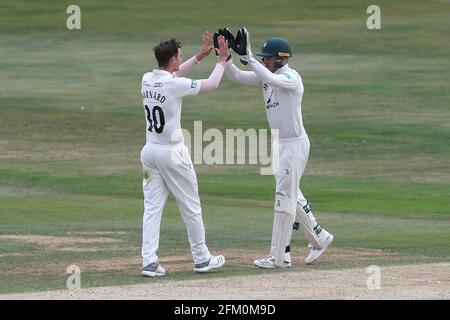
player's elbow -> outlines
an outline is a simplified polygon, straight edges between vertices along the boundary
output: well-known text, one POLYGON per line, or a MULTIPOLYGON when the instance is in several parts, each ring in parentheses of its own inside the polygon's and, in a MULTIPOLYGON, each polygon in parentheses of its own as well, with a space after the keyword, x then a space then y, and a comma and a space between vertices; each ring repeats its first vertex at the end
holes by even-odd
POLYGON ((288 82, 270 81, 270 80, 266 82, 273 86, 283 88, 281 89, 290 90, 295 90, 297 87, 296 83, 288 82))
POLYGON ((210 89, 213 90, 217 89, 218 88, 220 83, 220 78, 219 81, 212 81, 210 85, 210 89))

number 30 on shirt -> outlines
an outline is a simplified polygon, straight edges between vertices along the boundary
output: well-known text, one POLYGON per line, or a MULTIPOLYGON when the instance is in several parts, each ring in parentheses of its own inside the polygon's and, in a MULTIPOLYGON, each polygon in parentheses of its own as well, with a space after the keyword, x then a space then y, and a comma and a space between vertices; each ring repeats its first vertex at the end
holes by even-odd
POLYGON ((160 106, 154 106, 151 112, 149 107, 146 104, 144 107, 146 111, 146 116, 149 123, 149 126, 148 131, 153 132, 153 128, 156 133, 162 133, 164 129, 165 122, 164 113, 160 106))

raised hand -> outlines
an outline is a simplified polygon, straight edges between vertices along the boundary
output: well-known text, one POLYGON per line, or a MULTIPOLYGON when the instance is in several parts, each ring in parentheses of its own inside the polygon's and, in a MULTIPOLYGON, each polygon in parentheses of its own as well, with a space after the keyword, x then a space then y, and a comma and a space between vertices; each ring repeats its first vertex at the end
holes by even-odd
POLYGON ((228 27, 223 27, 225 28, 218 29, 218 31, 214 33, 214 47, 217 49, 219 49, 218 38, 220 35, 224 36, 225 39, 228 43, 229 48, 233 46, 234 41, 234 37, 228 27))
POLYGON ((196 56, 197 60, 200 61, 205 57, 208 56, 213 48, 211 45, 211 40, 212 36, 210 32, 209 31, 205 31, 202 35, 202 46, 199 52, 196 56))
POLYGON ((226 41, 228 41, 229 48, 230 47, 232 47, 235 39, 233 35, 228 27, 224 27, 223 29, 219 29, 219 34, 223 35, 224 36, 226 41))
POLYGON ((248 63, 249 59, 252 54, 251 52, 250 41, 250 36, 248 30, 244 27, 242 27, 238 32, 235 39, 233 49, 240 57, 240 61, 245 65, 248 63))
POLYGON ((218 54, 217 50, 219 49, 218 38, 220 35, 219 33, 221 29, 218 30, 218 31, 214 33, 213 40, 215 51, 216 55, 218 55, 218 54))
POLYGON ((245 35, 244 38, 246 41, 246 48, 245 46, 246 51, 246 55, 250 57, 251 56, 253 55, 251 49, 250 37, 250 33, 248 31, 245 27, 242 27, 242 33, 245 35))
POLYGON ((218 50, 216 47, 216 53, 218 56, 219 62, 225 64, 229 56, 229 51, 228 42, 223 35, 219 35, 217 38, 218 50))

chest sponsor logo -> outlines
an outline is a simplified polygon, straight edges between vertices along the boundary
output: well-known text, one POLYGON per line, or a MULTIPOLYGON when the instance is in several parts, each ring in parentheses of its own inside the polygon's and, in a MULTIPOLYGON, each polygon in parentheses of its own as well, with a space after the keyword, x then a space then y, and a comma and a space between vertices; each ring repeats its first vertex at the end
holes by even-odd
POLYGON ((267 110, 278 107, 279 106, 279 102, 271 102, 271 98, 270 97, 266 103, 266 110, 267 110))

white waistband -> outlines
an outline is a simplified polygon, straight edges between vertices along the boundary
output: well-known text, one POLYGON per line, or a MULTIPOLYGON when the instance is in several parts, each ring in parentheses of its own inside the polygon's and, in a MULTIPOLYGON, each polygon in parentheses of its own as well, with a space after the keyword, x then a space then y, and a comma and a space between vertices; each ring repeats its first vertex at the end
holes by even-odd
POLYGON ((173 148, 178 147, 185 146, 183 142, 174 143, 162 144, 152 142, 148 142, 144 145, 154 148, 164 148, 168 149, 169 148, 173 148))

